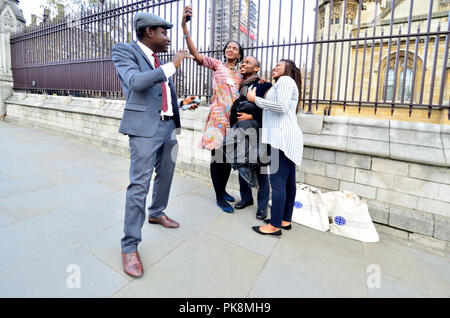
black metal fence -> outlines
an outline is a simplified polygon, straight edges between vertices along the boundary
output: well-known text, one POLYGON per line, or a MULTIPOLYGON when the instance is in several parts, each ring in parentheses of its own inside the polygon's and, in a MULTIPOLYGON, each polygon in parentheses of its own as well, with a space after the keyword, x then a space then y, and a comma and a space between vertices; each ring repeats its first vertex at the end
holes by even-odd
MULTIPOLYGON (((221 59, 223 46, 230 38, 239 42, 245 47, 245 54, 257 57, 262 64, 261 75, 271 80, 271 70, 278 60, 284 58, 293 59, 302 70, 303 78, 302 101, 306 112, 319 107, 328 109, 333 106, 348 107, 373 107, 375 113, 379 107, 391 107, 391 112, 400 107, 409 108, 409 113, 418 108, 426 108, 430 117, 432 109, 447 109, 450 120, 449 58, 450 2, 445 0, 402 1, 398 0, 223 0, 149 0, 141 1, 122 0, 118 1, 105 1, 103 5, 84 9, 78 15, 62 16, 48 23, 28 28, 24 32, 11 36, 12 66, 15 90, 81 96, 122 97, 121 88, 111 57, 112 46, 117 42, 129 42, 136 39, 132 20, 137 12, 148 11, 159 15, 173 23, 174 27, 169 34, 172 40, 172 50, 160 57, 165 61, 170 60, 175 51, 186 48, 180 27, 183 8, 192 3, 195 15, 190 23, 191 31, 199 52, 221 59)), ((176 84, 180 95, 197 95, 209 98, 212 93, 211 72, 188 61, 177 71, 176 84)))

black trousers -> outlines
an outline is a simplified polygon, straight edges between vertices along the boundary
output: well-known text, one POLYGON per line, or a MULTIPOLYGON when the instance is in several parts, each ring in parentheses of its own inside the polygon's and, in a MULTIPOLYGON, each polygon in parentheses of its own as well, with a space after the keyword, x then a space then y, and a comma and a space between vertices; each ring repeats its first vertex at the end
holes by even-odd
MULTIPOLYGON (((262 210, 266 209, 268 205, 270 188, 269 182, 269 178, 268 174, 261 173, 261 167, 257 169, 257 176, 259 187, 257 197, 257 205, 258 209, 262 209, 262 210)), ((254 203, 253 197, 252 190, 248 183, 239 175, 239 179, 241 200, 247 203, 254 203)))
POLYGON ((231 171, 231 165, 226 162, 225 154, 223 148, 219 148, 211 151, 211 158, 210 169, 211 177, 215 192, 217 201, 224 200, 226 193, 226 187, 231 171))

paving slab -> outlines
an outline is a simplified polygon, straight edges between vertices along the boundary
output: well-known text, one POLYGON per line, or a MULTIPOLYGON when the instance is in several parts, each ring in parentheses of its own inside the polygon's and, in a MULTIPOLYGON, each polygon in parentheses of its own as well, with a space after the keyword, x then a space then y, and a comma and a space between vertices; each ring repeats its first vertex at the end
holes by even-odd
MULTIPOLYGON (((212 186, 213 185, 205 185, 204 187, 200 187, 193 190, 192 193, 203 196, 208 198, 212 201, 215 202, 216 198, 215 192, 212 186)), ((239 200, 239 196, 234 196, 237 200, 236 202, 240 201, 239 200)), ((233 194, 229 191, 228 192, 229 194, 233 194)))
POLYGON ((0 275, 16 271, 22 267, 27 265, 48 254, 57 254, 61 252, 61 249, 65 244, 73 242, 84 236, 94 232, 96 230, 88 224, 83 222, 77 217, 64 209, 60 209, 55 211, 28 219, 23 221, 14 223, 0 229, 0 275))
POLYGON ((0 181, 4 181, 5 180, 10 179, 10 176, 4 173, 0 172, 0 181))
POLYGON ((60 252, 51 254, 36 261, 5 277, 0 277, 0 297, 56 297, 60 298, 89 297, 110 297, 128 283, 127 279, 81 248, 77 246, 67 244, 62 246, 60 252))
POLYGON ((55 185, 55 184, 48 181, 41 177, 37 176, 27 176, 25 177, 14 178, 12 179, 0 180, 0 198, 3 198, 15 195, 18 195, 39 190, 51 187, 55 185))
MULTIPOLYGON (((93 235, 82 239, 77 243, 99 259, 122 275, 130 281, 133 279, 124 273, 122 266, 120 241, 123 236, 123 223, 120 223, 93 235)), ((142 231, 142 241, 138 248, 143 266, 145 271, 151 268, 157 262, 168 254, 182 243, 171 236, 161 231, 154 227, 144 224, 142 231)))
MULTIPOLYGON (((174 176, 173 182, 172 182, 169 200, 172 200, 195 189, 201 188, 201 189, 205 188, 205 184, 204 183, 196 182, 191 182, 193 178, 186 178, 179 176, 174 176)), ((151 196, 153 191, 153 181, 149 192, 151 196)), ((152 201, 147 201, 150 202, 152 201)))
POLYGON ((143 277, 132 282, 117 293, 113 297, 198 297, 202 298, 221 297, 247 297, 254 283, 264 266, 266 258, 247 249, 242 248, 225 240, 206 233, 198 233, 177 248, 145 272, 143 277))
MULTIPOLYGON (((207 182, 198 180, 200 181, 198 182, 202 182, 204 186, 193 190, 192 192, 209 198, 215 202, 216 198, 215 192, 209 177, 207 182)), ((228 183, 226 192, 235 198, 235 202, 234 202, 229 203, 233 206, 238 202, 240 201, 240 193, 229 184, 228 183)), ((255 200, 256 203, 256 196, 254 196, 255 200)), ((190 179, 196 179, 194 178, 190 177, 192 178, 190 179)))
POLYGON ((128 167, 126 171, 124 171, 114 172, 114 173, 103 176, 97 179, 98 182, 102 184, 115 190, 124 190, 124 192, 129 184, 129 176, 128 167))
POLYGON ((169 217, 180 223, 180 227, 176 230, 163 228, 159 225, 152 225, 155 226, 161 227, 161 230, 172 236, 178 240, 185 241, 215 219, 217 217, 223 213, 217 206, 215 200, 211 200, 210 198, 190 192, 189 195, 182 195, 177 197, 170 201, 168 207, 165 212, 169 217))
POLYGON ((32 138, 19 138, 5 139, 1 142, 2 147, 8 148, 9 153, 15 156, 34 156, 44 154, 51 152, 60 151, 64 149, 64 145, 52 142, 48 142, 48 139, 43 139, 33 138, 29 131, 28 131, 26 136, 30 136, 32 138))
POLYGON ((425 289, 384 273, 381 277, 381 282, 379 288, 368 288, 368 296, 371 298, 444 298, 445 296, 441 294, 425 289))
POLYGON ((24 160, 23 158, 13 157, 9 157, 7 158, 0 158, 0 173, 8 176, 14 178, 35 175, 53 171, 52 168, 39 163, 33 160, 24 160))
POLYGON ((130 164, 128 158, 123 158, 115 156, 112 157, 114 158, 110 158, 109 156, 105 158, 98 158, 101 160, 96 161, 96 165, 110 170, 116 172, 124 172, 128 173, 130 164))
POLYGON ((48 153, 46 157, 42 160, 42 164, 50 168, 61 170, 71 168, 75 168, 86 165, 99 163, 100 159, 93 157, 92 152, 82 149, 73 149, 69 150, 65 148, 63 151, 48 153))
POLYGON ((440 257, 426 252, 401 245, 392 240, 384 240, 379 243, 364 245, 365 264, 375 264, 379 266, 381 270, 381 275, 386 274, 430 291, 441 294, 450 298, 450 260, 444 257, 440 257))
POLYGON ((3 227, 7 226, 18 221, 12 214, 8 212, 6 208, 5 208, 0 205, 0 228, 3 227))
POLYGON ((357 253, 345 248, 341 248, 329 243, 315 239, 298 231, 283 231, 283 236, 279 241, 269 259, 263 271, 259 277, 249 296, 258 298, 263 297, 285 298, 294 297, 367 297, 366 283, 366 273, 363 259, 357 253))
MULTIPOLYGON (((133 279, 123 272, 120 254, 120 241, 122 237, 126 189, 128 182, 129 159, 99 150, 93 146, 70 141, 29 128, 21 127, 0 121, 0 147, 5 150, 0 153, 0 297, 258 297, 450 297, 450 253, 439 252, 380 233, 380 243, 365 243, 318 231, 296 224, 280 238, 258 236, 250 228, 263 222, 255 219, 256 205, 227 215, 216 206, 215 195, 211 183, 181 174, 175 174, 166 214, 181 223, 180 229, 166 229, 159 225, 143 224, 142 239, 139 250, 145 271, 143 278, 133 279), (81 288, 67 288, 67 280, 71 273, 67 271, 69 264, 79 265, 81 270, 81 288), (379 288, 367 284, 372 266, 380 269, 379 288)), ((239 192, 231 190, 231 184, 228 192, 239 201, 239 192)), ((147 207, 151 202, 152 188, 147 198, 147 207)))
POLYGON ((102 195, 114 192, 113 190, 94 181, 88 181, 51 187, 46 189, 8 197, 6 198, 0 199, 0 204, 6 208, 15 216, 20 219, 25 219, 55 210, 78 202, 82 202, 102 195))
POLYGON ((89 180, 97 181, 115 174, 112 170, 101 167, 95 164, 88 164, 86 165, 78 166, 70 168, 62 169, 56 169, 51 172, 42 173, 40 176, 45 179, 56 184, 60 185, 79 182, 89 180))
POLYGON ((235 210, 235 213, 231 214, 223 213, 202 229, 204 231, 208 233, 224 239, 237 245, 267 257, 269 257, 278 241, 272 237, 268 237, 260 236, 252 230, 253 226, 262 225, 266 224, 256 219, 256 207, 247 207, 246 209, 240 210, 235 210))
POLYGON ((121 191, 116 191, 116 192, 104 194, 87 200, 70 204, 66 209, 78 217, 82 221, 90 225, 99 231, 123 222, 125 214, 125 192, 121 191))
POLYGON ((312 238, 323 241, 332 245, 342 248, 348 249, 356 253, 362 257, 363 255, 363 243, 359 241, 340 236, 335 235, 330 232, 331 231, 323 232, 298 224, 294 223, 292 225, 294 230, 311 237, 312 238))

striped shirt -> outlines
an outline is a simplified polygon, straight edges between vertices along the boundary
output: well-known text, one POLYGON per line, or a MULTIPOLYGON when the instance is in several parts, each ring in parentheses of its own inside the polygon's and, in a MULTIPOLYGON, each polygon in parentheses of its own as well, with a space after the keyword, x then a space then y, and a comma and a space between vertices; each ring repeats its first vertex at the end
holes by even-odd
POLYGON ((256 97, 255 102, 257 106, 263 109, 262 142, 268 144, 272 147, 283 151, 286 156, 297 165, 301 166, 303 151, 303 134, 298 124, 296 112, 298 102, 299 94, 297 86, 294 80, 288 76, 281 76, 275 84, 267 93, 266 98, 256 97))

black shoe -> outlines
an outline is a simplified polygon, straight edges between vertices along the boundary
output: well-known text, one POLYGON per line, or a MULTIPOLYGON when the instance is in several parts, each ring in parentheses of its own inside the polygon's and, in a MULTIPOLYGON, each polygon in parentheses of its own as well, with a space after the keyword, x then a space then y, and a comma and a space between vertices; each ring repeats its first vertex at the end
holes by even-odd
MULTIPOLYGON (((282 226, 280 227, 284 230, 291 230, 292 227, 290 223, 288 226, 282 226)), ((263 221, 267 224, 270 224, 270 219, 267 219, 263 221)))
POLYGON ((268 235, 272 236, 281 237, 282 233, 282 231, 280 230, 277 231, 272 233, 265 233, 261 231, 260 232, 259 226, 254 226, 256 227, 252 227, 253 230, 259 234, 264 235, 268 235))
POLYGON ((258 209, 256 214, 256 218, 260 220, 264 220, 267 216, 267 209, 258 209))
POLYGON ((235 209, 243 209, 247 207, 248 206, 254 205, 253 204, 253 202, 249 203, 245 202, 241 200, 241 202, 240 200, 237 204, 236 202, 235 209))

